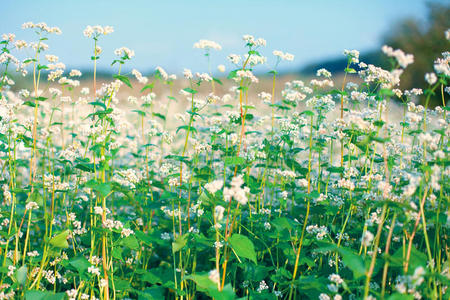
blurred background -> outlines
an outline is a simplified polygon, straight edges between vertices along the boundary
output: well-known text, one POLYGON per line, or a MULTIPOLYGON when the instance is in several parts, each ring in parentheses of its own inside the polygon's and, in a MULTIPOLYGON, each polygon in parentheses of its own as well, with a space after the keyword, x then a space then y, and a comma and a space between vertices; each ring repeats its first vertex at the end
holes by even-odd
POLYGON ((222 45, 222 51, 212 51, 211 60, 214 69, 219 64, 224 64, 229 72, 232 67, 225 57, 231 53, 241 54, 245 51, 241 35, 248 34, 267 39, 267 47, 260 52, 268 58, 267 66, 261 66, 254 71, 262 76, 271 70, 275 60, 271 53, 275 49, 295 54, 294 62, 282 62, 277 69, 283 74, 293 76, 312 76, 318 68, 325 67, 337 76, 345 67, 346 60, 342 54, 344 49, 358 49, 361 53, 361 61, 387 67, 387 62, 379 50, 383 43, 415 55, 415 61, 402 76, 402 88, 425 87, 424 74, 433 70, 433 60, 449 48, 443 32, 450 26, 450 1, 392 0, 365 1, 359 0, 335 1, 328 0, 300 1, 277 0, 239 1, 235 0, 221 1, 147 1, 143 0, 125 1, 100 0, 54 1, 29 1, 2 0, 2 16, 0 20, 0 33, 15 33, 18 39, 35 40, 32 30, 21 30, 23 22, 45 22, 50 26, 59 26, 64 34, 58 36, 53 34, 48 42, 50 46, 48 53, 57 55, 68 67, 82 70, 85 79, 90 77, 92 68, 91 55, 94 41, 83 36, 85 25, 112 25, 115 33, 101 38, 99 45, 104 49, 99 62, 99 70, 106 78, 116 71, 117 66, 110 66, 114 58, 114 49, 125 46, 135 51, 136 55, 126 66, 126 71, 135 68, 146 74, 152 73, 157 65, 172 73, 181 74, 184 67, 201 72, 207 71, 208 67, 202 51, 193 48, 193 44, 200 39, 210 39, 222 45))

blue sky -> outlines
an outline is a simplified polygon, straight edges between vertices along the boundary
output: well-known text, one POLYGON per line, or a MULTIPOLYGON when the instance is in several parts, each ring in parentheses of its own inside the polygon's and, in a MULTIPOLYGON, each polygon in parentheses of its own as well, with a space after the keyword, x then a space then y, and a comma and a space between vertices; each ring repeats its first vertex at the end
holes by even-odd
POLYGON ((224 63, 227 55, 231 53, 244 53, 242 34, 249 34, 267 39, 267 48, 260 51, 271 59, 273 49, 290 52, 296 56, 294 62, 280 64, 280 69, 295 70, 308 63, 319 61, 325 58, 339 56, 344 49, 356 49, 363 51, 380 47, 383 34, 389 30, 396 21, 405 17, 414 17, 422 19, 426 16, 426 1, 418 0, 326 0, 290 1, 284 0, 268 1, 264 0, 244 1, 206 1, 202 0, 178 1, 161 1, 130 0, 126 1, 104 0, 62 0, 56 1, 42 0, 36 1, 2 0, 2 16, 0 20, 0 33, 14 32, 20 39, 32 40, 33 36, 32 30, 21 30, 21 24, 27 21, 37 22, 42 21, 51 26, 59 26, 64 33, 60 36, 51 36, 48 42, 50 49, 48 53, 57 55, 67 66, 83 69, 91 67, 90 55, 92 50, 93 42, 81 34, 86 25, 112 25, 116 31, 111 35, 102 37, 100 44, 105 52, 99 63, 101 68, 108 68, 113 58, 113 50, 124 45, 135 51, 136 56, 129 66, 144 71, 150 70, 159 64, 170 72, 181 73, 183 68, 190 68, 194 71, 206 71, 207 63, 200 50, 193 48, 193 43, 200 39, 211 39, 223 45, 223 50, 212 54, 212 65, 224 63))

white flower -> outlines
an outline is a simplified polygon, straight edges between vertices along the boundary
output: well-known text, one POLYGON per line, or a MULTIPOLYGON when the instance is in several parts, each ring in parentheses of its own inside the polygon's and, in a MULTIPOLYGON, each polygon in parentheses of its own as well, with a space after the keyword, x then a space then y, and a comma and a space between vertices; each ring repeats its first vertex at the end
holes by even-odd
POLYGON ((8 34, 3 34, 2 36, 2 40, 6 41, 13 42, 15 38, 15 34, 10 33, 8 34))
POLYGON ((343 178, 339 180, 338 185, 339 187, 343 187, 344 188, 352 191, 353 189, 354 191, 355 185, 351 180, 350 180, 343 178))
POLYGON ((241 60, 241 56, 235 54, 231 54, 227 56, 228 60, 230 60, 232 63, 237 65, 241 60))
POLYGON ((244 80, 248 80, 253 83, 257 83, 259 81, 257 77, 249 70, 240 70, 236 72, 236 76, 233 79, 238 82, 239 81, 244 80))
POLYGON ((48 55, 45 55, 46 60, 49 62, 53 63, 58 61, 59 60, 58 56, 54 55, 46 54, 48 55))
POLYGON ((250 57, 247 53, 245 56, 244 54, 244 60, 248 62, 246 63, 252 66, 254 66, 260 64, 264 64, 267 62, 267 58, 263 56, 254 54, 251 54, 250 57))
POLYGON ((312 79, 310 82, 310 84, 314 87, 321 87, 319 88, 328 87, 332 87, 334 86, 334 82, 332 80, 326 79, 322 80, 312 79))
POLYGON ((103 213, 103 211, 102 207, 96 206, 94 208, 94 213, 100 215, 104 214, 103 213))
POLYGON ((199 80, 203 81, 210 82, 213 80, 211 76, 209 74, 205 73, 198 73, 197 71, 196 75, 199 79, 199 80))
POLYGON ((78 295, 78 291, 75 289, 70 289, 72 290, 67 290, 66 293, 70 300, 71 299, 76 299, 77 293, 78 295))
POLYGON ((100 278, 99 287, 102 288, 106 287, 108 283, 106 279, 102 278, 101 280, 100 278))
POLYGON ((7 276, 11 277, 13 275, 16 268, 15 266, 11 265, 9 266, 8 267, 8 271, 7 276))
POLYGON ((100 276, 100 272, 99 268, 98 268, 94 266, 90 266, 88 269, 88 273, 90 273, 94 275, 100 276))
POLYGON ((254 36, 248 34, 243 36, 243 40, 248 44, 246 45, 253 46, 266 46, 266 40, 262 38, 259 38, 255 40, 254 36))
POLYGON ((436 74, 432 72, 433 73, 426 73, 425 75, 425 79, 429 85, 433 85, 435 82, 436 84, 437 78, 436 74))
POLYGON ((332 76, 331 72, 330 72, 324 68, 320 68, 322 69, 317 70, 316 76, 320 77, 321 76, 328 78, 330 78, 332 76))
POLYGON ((435 73, 443 74, 446 76, 450 76, 450 68, 449 63, 450 59, 448 56, 444 59, 445 58, 437 58, 434 63, 434 70, 437 72, 435 73))
POLYGON ((29 252, 27 252, 27 256, 32 257, 34 257, 39 256, 39 252, 35 250, 29 252))
POLYGON ((264 92, 262 92, 258 94, 258 97, 262 99, 262 100, 266 102, 270 102, 272 98, 272 95, 270 93, 264 92))
POLYGON ((261 281, 259 286, 257 290, 257 292, 261 293, 263 291, 268 289, 269 288, 265 281, 263 281, 265 280, 261 281))
POLYGON ((194 44, 194 48, 203 49, 207 49, 221 50, 222 48, 219 44, 213 41, 207 40, 202 39, 195 43, 194 44))
POLYGON ((336 274, 332 273, 334 274, 329 275, 328 279, 333 282, 339 285, 340 283, 341 285, 344 281, 343 280, 340 276, 341 275, 336 274))
POLYGON ((209 271, 209 279, 218 285, 219 285, 220 281, 220 274, 218 270, 216 269, 209 271))
POLYGON ((161 239, 164 240, 170 240, 171 238, 170 234, 166 232, 165 232, 161 234, 161 239))
POLYGON ((168 75, 167 73, 162 67, 158 66, 156 68, 157 73, 159 73, 159 74, 162 78, 164 80, 168 80, 168 75))
POLYGON ((424 275, 426 274, 426 270, 421 266, 420 266, 416 268, 412 276, 413 283, 417 286, 421 285, 424 280, 424 275))
POLYGON ((105 35, 110 34, 114 32, 114 30, 112 26, 107 26, 103 27, 99 25, 92 26, 88 25, 83 32, 83 35, 90 38, 91 37, 97 37, 101 35, 105 35))
POLYGON ((38 209, 39 207, 37 203, 32 201, 26 204, 26 208, 27 212, 29 210, 38 209))
POLYGON ((322 292, 319 296, 319 300, 329 300, 331 299, 327 294, 323 293, 322 292))
POLYGON ((361 242, 363 246, 368 247, 372 242, 374 238, 374 235, 369 231, 365 231, 361 239, 361 242))
POLYGON ((35 23, 29 22, 27 22, 22 25, 23 30, 24 29, 31 28, 35 28, 39 29, 44 32, 51 33, 60 34, 62 33, 60 29, 57 27, 49 27, 46 23, 42 22, 34 24, 35 23))
POLYGON ((293 61, 294 59, 294 55, 286 52, 286 53, 281 52, 283 51, 278 50, 274 50, 273 53, 273 55, 277 57, 281 60, 293 61))
POLYGON ((78 77, 82 76, 82 75, 81 71, 80 71, 76 69, 72 69, 69 74, 69 76, 74 77, 78 77))
POLYGON ((366 92, 351 91, 351 99, 355 101, 361 102, 367 99, 368 95, 366 92))
POLYGON ((218 71, 222 73, 225 72, 226 69, 224 65, 222 64, 221 64, 217 66, 217 69, 220 70, 218 71))
POLYGON ((187 79, 192 79, 193 77, 193 75, 190 69, 186 69, 186 67, 183 72, 183 76, 187 79))
POLYGON ((359 63, 359 56, 360 54, 358 50, 349 50, 345 49, 343 53, 351 59, 351 62, 356 64, 359 63))
POLYGON ((239 203, 243 205, 247 204, 248 200, 247 195, 250 191, 248 187, 241 188, 241 187, 244 182, 241 175, 232 178, 231 184, 230 188, 225 187, 223 191, 224 199, 228 203, 232 198, 239 202, 239 203))
POLYGON ((121 232, 121 236, 123 237, 127 237, 135 233, 134 232, 134 231, 130 229, 126 228, 123 228, 121 232))
POLYGON ((115 55, 119 56, 120 57, 125 56, 129 59, 135 56, 135 52, 126 47, 122 47, 120 48, 119 48, 114 51, 115 55))
POLYGON ((299 186, 303 187, 307 187, 308 185, 308 180, 307 180, 303 178, 299 179, 298 182, 299 186))
POLYGON ((223 180, 215 180, 215 181, 205 184, 205 189, 212 194, 216 193, 216 192, 222 188, 223 184, 223 180))
POLYGON ((148 82, 148 78, 143 76, 138 70, 134 69, 133 68, 132 73, 140 83, 145 84, 148 82))
POLYGON ((222 206, 219 205, 215 207, 214 214, 216 221, 221 221, 223 219, 225 208, 222 206))
POLYGON ((394 50, 393 48, 386 45, 385 44, 382 48, 383 53, 390 57, 394 57, 402 68, 406 68, 408 65, 413 63, 414 61, 414 56, 411 54, 405 54, 402 50, 398 49, 394 50))

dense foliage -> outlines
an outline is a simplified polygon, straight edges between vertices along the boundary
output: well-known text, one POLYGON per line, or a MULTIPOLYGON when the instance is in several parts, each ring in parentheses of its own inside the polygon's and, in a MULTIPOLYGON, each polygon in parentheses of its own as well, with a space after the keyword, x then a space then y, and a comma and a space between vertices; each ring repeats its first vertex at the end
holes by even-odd
MULTIPOLYGON (((45 54, 47 39, 61 30, 42 24, 25 23, 24 28, 37 33, 36 42, 17 41, 12 33, 3 35, 1 45, 0 160, 2 192, 0 196, 0 299, 207 299, 448 299, 450 279, 449 208, 449 121, 447 105, 450 55, 447 51, 434 61, 435 73, 415 74, 428 80, 428 88, 401 91, 398 87, 403 70, 415 60, 412 55, 384 46, 383 50, 393 69, 386 70, 359 61, 359 51, 346 49, 347 65, 342 85, 335 87, 331 73, 324 69, 317 70, 317 77, 307 83, 297 80, 286 82, 280 95, 275 93, 278 65, 294 58, 291 54, 275 50, 271 70, 272 88, 265 92, 259 90, 255 69, 269 62, 262 54, 267 41, 244 35, 245 55, 232 54, 228 57, 234 68, 225 79, 212 78, 213 72, 193 74, 185 68, 182 80, 158 67, 149 78, 135 70, 126 75, 121 69, 135 54, 125 47, 114 50, 118 57, 112 64, 117 73, 111 82, 100 84, 94 79, 81 87, 77 70, 66 71, 55 55, 45 54), (33 86, 14 94, 10 74, 13 69, 33 78, 33 86), (432 110, 427 107, 432 95, 442 98, 442 105, 432 110), (229 93, 218 96, 219 86, 233 83, 229 93), (34 54, 23 61, 16 58, 15 51, 34 54), (173 93, 176 81, 184 85, 180 93, 173 93), (156 86, 166 89, 165 95, 154 95, 156 86), (140 90, 140 97, 131 95, 131 88, 140 90), (181 114, 172 113, 176 106, 185 109, 181 114), (422 96, 426 106, 413 104, 422 96)), ((103 51, 100 46, 102 36, 113 32, 112 27, 88 26, 83 35, 93 40, 93 70, 103 51)), ((209 62, 221 45, 202 39, 193 46, 202 50, 209 62)))

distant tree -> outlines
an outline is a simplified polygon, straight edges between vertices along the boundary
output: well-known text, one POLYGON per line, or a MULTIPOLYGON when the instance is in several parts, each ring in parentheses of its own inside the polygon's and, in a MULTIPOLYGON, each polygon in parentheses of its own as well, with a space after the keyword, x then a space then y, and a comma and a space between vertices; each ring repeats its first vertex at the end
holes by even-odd
MULTIPOLYGON (((414 55, 414 63, 408 66, 401 77, 401 89, 422 88, 426 88, 427 84, 424 78, 425 73, 434 72, 433 63, 436 58, 442 56, 442 52, 449 51, 449 43, 445 37, 445 31, 450 28, 450 5, 434 1, 427 4, 428 13, 426 21, 421 21, 415 18, 404 19, 392 25, 390 30, 383 39, 383 43, 397 49, 401 49, 406 52, 414 55)), ((339 73, 343 72, 347 62, 346 58, 340 57, 310 64, 301 69, 300 73, 304 75, 314 75, 316 70, 323 67, 334 73, 339 73)), ((360 61, 376 65, 386 69, 390 68, 387 58, 379 49, 368 52, 362 53, 360 57, 360 61)), ((441 105, 441 96, 439 91, 432 99, 431 97, 429 106, 441 105)), ((425 96, 419 100, 425 101, 425 96)))
MULTIPOLYGON (((424 77, 425 73, 434 72, 433 63, 436 58, 442 55, 441 53, 449 50, 449 41, 446 40, 444 33, 450 26, 450 5, 439 2, 430 2, 427 4, 428 12, 427 19, 425 23, 413 18, 409 18, 401 21, 393 26, 391 31, 384 37, 384 43, 396 49, 399 48, 406 52, 414 55, 414 64, 408 66, 401 78, 401 89, 409 89, 415 87, 427 87, 424 77)), ((430 104, 432 106, 441 104, 440 94, 431 99, 430 104)))

